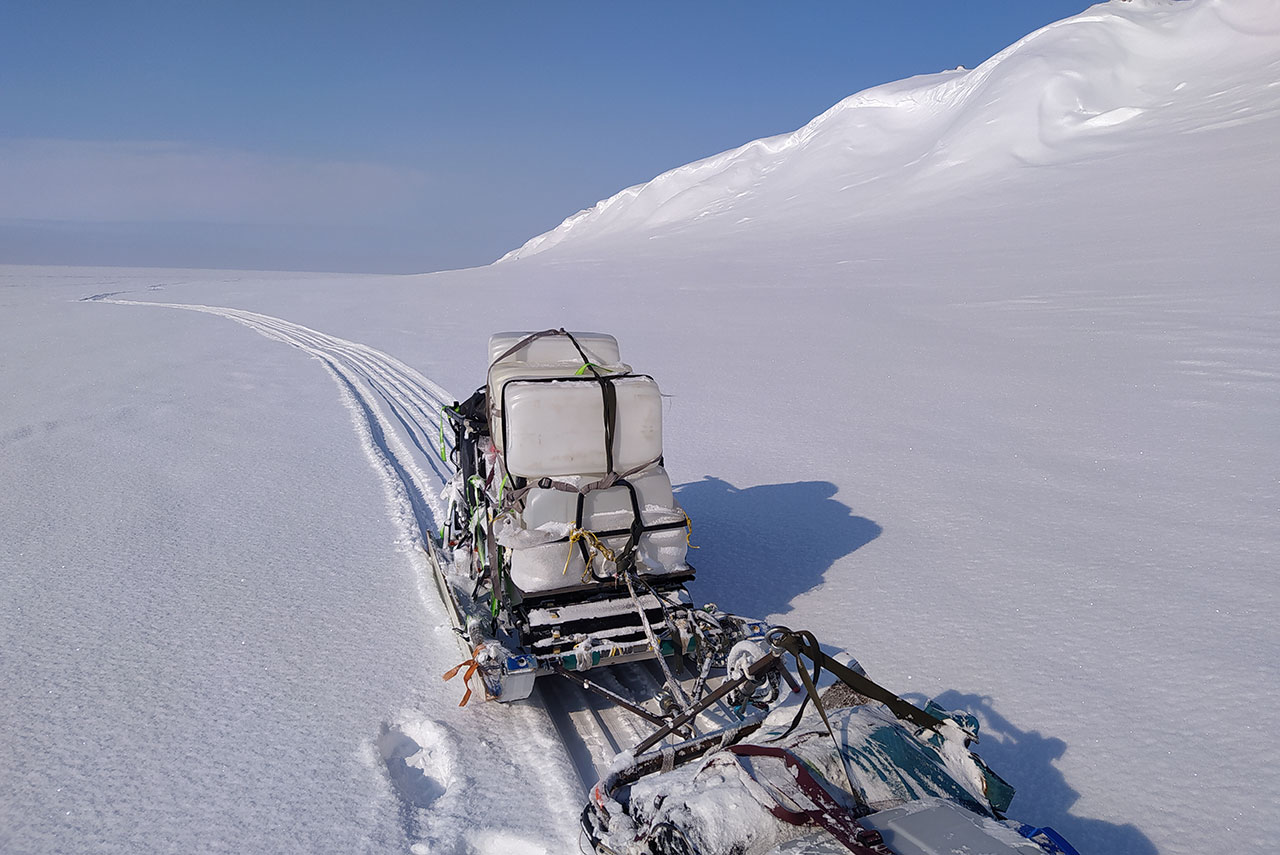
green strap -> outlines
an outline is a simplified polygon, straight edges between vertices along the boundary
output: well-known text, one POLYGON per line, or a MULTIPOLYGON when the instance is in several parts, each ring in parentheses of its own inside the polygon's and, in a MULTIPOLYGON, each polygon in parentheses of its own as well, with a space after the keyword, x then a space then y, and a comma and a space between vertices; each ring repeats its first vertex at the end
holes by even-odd
POLYGON ((445 409, 443 405, 440 409, 438 422, 439 428, 439 453, 442 462, 447 462, 444 431, 445 409))

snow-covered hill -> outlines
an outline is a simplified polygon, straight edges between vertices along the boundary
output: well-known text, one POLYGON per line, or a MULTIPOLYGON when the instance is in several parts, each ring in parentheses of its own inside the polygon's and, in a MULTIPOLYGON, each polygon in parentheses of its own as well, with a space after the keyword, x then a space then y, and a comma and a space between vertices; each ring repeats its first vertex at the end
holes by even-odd
POLYGON ((973 69, 929 74, 872 88, 848 97, 795 132, 757 141, 667 172, 646 183, 627 188, 507 254, 502 261, 524 258, 562 246, 575 250, 611 238, 625 242, 686 232, 698 237, 738 232, 756 235, 799 220, 832 228, 936 206, 954 194, 977 191, 1027 167, 1074 164, 1124 152, 1140 152, 1165 135, 1203 131, 1280 110, 1280 89, 1275 84, 1278 17, 1274 4, 1244 0, 1197 2, 1142 0, 1104 4, 1035 32, 973 69))
POLYGON ((887 687, 980 716, 983 758, 1018 787, 1013 815, 1057 827, 1086 854, 1270 853, 1280 837, 1277 687, 1280 683, 1280 431, 1280 9, 1270 0, 1118 0, 1029 36, 976 70, 927 76, 857 94, 799 132, 677 169, 594 208, 491 267, 411 277, 300 276, 210 271, 2 268, 0 278, 0 852, 83 851, 573 853, 583 786, 544 706, 457 708, 460 690, 439 678, 459 657, 412 547, 431 511, 404 481, 431 483, 431 401, 440 386, 462 396, 481 383, 489 331, 560 326, 615 332, 626 359, 664 387, 666 464, 693 519, 698 598, 815 631, 826 644, 851 651, 887 687))

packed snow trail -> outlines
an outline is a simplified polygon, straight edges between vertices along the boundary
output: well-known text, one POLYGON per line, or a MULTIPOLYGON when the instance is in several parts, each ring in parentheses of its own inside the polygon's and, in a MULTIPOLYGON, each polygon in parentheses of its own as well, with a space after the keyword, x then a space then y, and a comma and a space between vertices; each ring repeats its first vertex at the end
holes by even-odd
MULTIPOLYGON (((391 508, 404 545, 421 554, 426 539, 434 536, 446 518, 439 494, 450 474, 440 461, 439 443, 450 443, 449 431, 441 431, 442 408, 458 400, 439 385, 394 357, 375 349, 272 316, 234 308, 116 299, 117 292, 91 295, 85 301, 197 311, 235 321, 272 340, 293 346, 320 360, 338 384, 369 458, 391 492, 391 508)), ((533 711, 525 704, 499 708, 518 731, 529 714, 546 713, 582 787, 580 792, 547 794, 549 798, 568 802, 575 817, 589 787, 593 785, 615 755, 640 741, 647 733, 630 714, 570 682, 542 680, 532 697, 533 711)), ((422 815, 442 808, 454 763, 449 729, 433 719, 416 718, 387 724, 375 743, 402 806, 402 826, 410 842, 430 836, 422 815)), ((639 703, 650 698, 664 683, 652 661, 620 665, 594 677, 606 687, 639 703)), ((420 575, 418 589, 430 612, 441 607, 429 567, 421 560, 413 561, 420 575)))

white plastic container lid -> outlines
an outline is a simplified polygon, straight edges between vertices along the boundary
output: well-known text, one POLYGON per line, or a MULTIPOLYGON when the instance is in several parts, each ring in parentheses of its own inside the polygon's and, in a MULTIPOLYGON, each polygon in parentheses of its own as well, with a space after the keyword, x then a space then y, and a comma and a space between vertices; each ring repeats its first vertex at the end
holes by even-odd
MULTIPOLYGON (((581 365, 581 356, 571 340, 564 335, 547 335, 535 340, 506 358, 503 362, 540 363, 575 362, 581 365)), ((586 353, 590 361, 598 365, 610 365, 620 362, 620 352, 616 337, 603 333, 570 331, 586 353)), ((536 331, 513 331, 496 333, 489 338, 489 366, 506 352, 536 331)))

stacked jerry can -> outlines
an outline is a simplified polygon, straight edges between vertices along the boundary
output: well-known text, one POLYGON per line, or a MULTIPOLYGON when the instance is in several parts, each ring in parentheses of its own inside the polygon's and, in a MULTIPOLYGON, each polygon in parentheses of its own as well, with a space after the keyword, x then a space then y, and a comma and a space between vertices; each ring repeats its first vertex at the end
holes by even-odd
POLYGON ((621 360, 616 338, 603 333, 564 333, 531 338, 531 333, 507 332, 490 337, 486 393, 491 446, 486 455, 490 470, 517 501, 498 502, 504 509, 493 527, 497 542, 508 551, 510 580, 526 599, 590 588, 615 577, 618 560, 633 561, 640 578, 688 574, 686 516, 674 497, 669 477, 662 465, 662 406, 658 386, 650 376, 634 374, 621 360))

